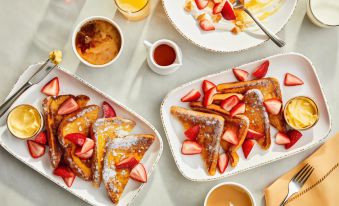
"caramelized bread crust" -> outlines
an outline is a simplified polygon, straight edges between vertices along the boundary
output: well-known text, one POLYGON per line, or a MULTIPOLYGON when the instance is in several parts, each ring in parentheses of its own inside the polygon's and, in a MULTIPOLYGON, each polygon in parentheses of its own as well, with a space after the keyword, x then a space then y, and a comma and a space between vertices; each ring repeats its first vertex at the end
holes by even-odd
POLYGON ((171 106, 171 113, 181 122, 185 129, 187 129, 195 125, 200 125, 200 130, 197 139, 197 141, 203 148, 201 155, 204 161, 209 175, 214 175, 216 171, 218 157, 219 155, 220 141, 224 126, 224 120, 221 116, 213 114, 204 113, 186 109, 181 107, 175 106, 171 106))
POLYGON ((104 160, 103 177, 104 184, 107 191, 109 197, 115 205, 118 203, 121 196, 125 187, 128 182, 131 169, 116 169, 115 164, 128 157, 133 156, 140 161, 143 157, 146 151, 147 151, 154 141, 154 136, 146 134, 141 134, 139 135, 131 135, 123 137, 111 138, 107 139, 106 146, 106 152, 104 160))
POLYGON ((112 118, 101 118, 96 120, 92 126, 91 133, 92 138, 95 142, 94 152, 92 158, 92 163, 93 183, 92 181, 93 186, 98 188, 100 186, 102 178, 103 161, 105 153, 105 147, 107 139, 111 139, 112 138, 125 136, 129 134, 135 126, 135 122, 131 121, 132 120, 125 119, 118 117, 112 118))
MULTIPOLYGON (((256 89, 260 90, 263 95, 265 100, 273 98, 276 98, 282 101, 282 95, 279 83, 279 81, 275 78, 268 77, 270 78, 265 78, 261 79, 242 82, 237 82, 225 83, 217 85, 217 88, 218 92, 223 93, 239 93, 243 94, 252 89, 256 89)), ((280 113, 276 115, 269 114, 270 123, 278 130, 282 132, 286 132, 286 123, 283 116, 283 111, 280 111, 280 113)))

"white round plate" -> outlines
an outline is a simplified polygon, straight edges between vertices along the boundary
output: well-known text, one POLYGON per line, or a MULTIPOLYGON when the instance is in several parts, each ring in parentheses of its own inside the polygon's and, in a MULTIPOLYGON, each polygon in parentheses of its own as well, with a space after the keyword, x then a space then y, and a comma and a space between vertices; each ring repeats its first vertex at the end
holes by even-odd
MULTIPOLYGON (((188 40, 199 47, 216 52, 233 52, 245 50, 258 45, 269 39, 256 25, 236 35, 235 35, 228 31, 221 31, 219 30, 207 32, 201 30, 197 24, 197 21, 188 13, 184 9, 185 0, 162 0, 164 9, 170 21, 174 26, 176 30, 188 40)), ((275 33, 279 32, 288 21, 292 14, 296 6, 297 0, 258 0, 262 2, 271 1, 275 4, 281 5, 277 12, 266 18, 263 22, 268 29, 275 33)))

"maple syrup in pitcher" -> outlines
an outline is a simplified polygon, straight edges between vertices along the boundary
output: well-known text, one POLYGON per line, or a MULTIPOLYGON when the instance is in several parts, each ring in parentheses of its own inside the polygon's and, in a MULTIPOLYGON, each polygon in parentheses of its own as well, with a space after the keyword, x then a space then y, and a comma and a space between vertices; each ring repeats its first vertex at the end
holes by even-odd
POLYGON ((252 200, 251 199, 248 193, 243 189, 242 188, 235 185, 221 185, 212 191, 207 199, 205 203, 206 206, 253 206, 252 200))
POLYGON ((155 48, 154 51, 153 57, 156 63, 161 66, 168 66, 173 64, 176 59, 176 53, 174 49, 170 46, 166 44, 161 44, 155 48))

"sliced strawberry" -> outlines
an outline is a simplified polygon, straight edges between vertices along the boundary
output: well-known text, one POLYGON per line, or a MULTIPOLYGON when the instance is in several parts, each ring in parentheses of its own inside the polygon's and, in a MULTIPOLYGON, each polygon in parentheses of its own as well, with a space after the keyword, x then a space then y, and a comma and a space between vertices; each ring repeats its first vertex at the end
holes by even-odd
POLYGON ((222 154, 220 154, 218 160, 218 167, 221 174, 224 173, 228 165, 229 160, 228 156, 224 153, 222 154))
POLYGON ((72 97, 68 99, 63 103, 62 104, 58 110, 58 114, 61 115, 69 114, 79 109, 79 105, 77 103, 74 99, 74 97, 73 99, 72 97))
POLYGON ((261 138, 265 136, 264 135, 260 133, 250 129, 249 128, 247 134, 246 138, 249 139, 256 139, 256 140, 261 138))
POLYGON ((202 30, 206 31, 210 31, 215 30, 215 28, 213 24, 210 20, 206 19, 205 19, 201 21, 200 20, 199 26, 200 26, 202 30))
POLYGON ((266 73, 267 75, 269 65, 269 61, 268 60, 264 61, 261 65, 259 65, 253 73, 253 76, 257 79, 259 79, 265 77, 266 73))
POLYGON ((245 103, 241 102, 239 103, 235 106, 234 106, 230 112, 230 116, 233 117, 236 115, 241 114, 243 114, 245 112, 246 108, 245 103))
POLYGON ((65 183, 68 187, 71 187, 76 177, 74 174, 72 177, 62 177, 65 183))
POLYGON ((59 93, 59 82, 58 77, 56 77, 54 78, 47 83, 41 90, 41 92, 49 96, 57 96, 59 93))
POLYGON ((199 125, 195 125, 197 126, 194 126, 186 130, 184 133, 188 140, 196 141, 196 139, 198 135, 200 130, 200 126, 199 125))
POLYGON ((226 0, 221 0, 220 3, 215 3, 213 10, 213 14, 217 14, 221 12, 225 4, 226 0))
POLYGON ((213 96, 217 93, 217 91, 216 87, 214 87, 212 88, 205 93, 203 100, 203 106, 207 107, 208 105, 212 104, 213 100, 213 96))
POLYGON ((238 145, 239 143, 239 139, 238 139, 236 131, 234 129, 228 128, 224 133, 222 137, 221 138, 226 141, 234 145, 238 145))
POLYGON ((204 80, 202 84, 202 89, 205 94, 208 90, 209 90, 217 86, 213 83, 207 80, 204 80))
POLYGON ((285 145, 290 143, 290 140, 287 135, 281 132, 278 132, 276 135, 276 140, 275 138, 276 144, 281 145, 285 145))
POLYGON ((147 173, 145 168, 142 163, 137 164, 131 171, 130 176, 130 178, 131 178, 136 181, 143 183, 146 183, 147 181, 147 173))
POLYGON ((71 134, 67 134, 64 138, 68 140, 77 145, 82 146, 83 146, 83 145, 85 142, 87 137, 84 134, 80 133, 69 133, 71 134))
POLYGON ((208 0, 195 0, 196 6, 197 4, 198 9, 202 10, 203 8, 204 10, 205 6, 206 8, 209 2, 208 0))
POLYGON ((232 96, 231 96, 222 101, 220 105, 223 109, 227 111, 231 111, 240 101, 238 97, 239 96, 234 95, 232 96))
POLYGON ((294 75, 289 73, 286 73, 284 81, 284 85, 287 86, 292 86, 303 85, 304 83, 301 79, 294 75))
POLYGON ((53 173, 54 175, 62 177, 67 178, 74 176, 74 174, 68 167, 62 166, 58 166, 58 167, 54 169, 53 173))
POLYGON ((199 91, 195 89, 192 89, 190 92, 183 97, 181 99, 182 102, 188 102, 197 101, 200 97, 201 95, 199 91))
POLYGON ((81 158, 82 159, 88 159, 92 157, 94 150, 95 149, 90 149, 90 150, 84 153, 81 152, 81 148, 77 148, 75 151, 75 155, 81 158))
POLYGON ((202 150, 202 146, 197 143, 198 142, 187 140, 186 139, 183 143, 181 150, 182 154, 187 155, 189 155, 200 154, 202 150))
POLYGON ((116 112, 115 111, 111 105, 105 101, 102 104, 103 113, 105 118, 109 118, 114 117, 116 116, 116 112))
POLYGON ((247 81, 247 80, 249 73, 247 71, 240 69, 233 68, 233 73, 239 82, 240 81, 247 81))
POLYGON ((242 147, 243 153, 246 159, 247 159, 247 158, 249 155, 254 145, 254 141, 249 139, 245 139, 245 140, 242 145, 242 147))
POLYGON ((120 161, 119 163, 115 164, 116 169, 131 169, 135 167, 139 162, 134 156, 129 156, 131 157, 128 157, 120 161))
POLYGON ((30 154, 33 158, 38 158, 44 155, 45 151, 45 146, 32 140, 27 140, 28 149, 30 154))
POLYGON ((45 145, 47 142, 46 132, 44 131, 40 132, 35 138, 34 141, 43 145, 45 145))
POLYGON ((236 18, 236 16, 232 5, 229 0, 226 0, 226 1, 223 8, 222 9, 221 13, 223 17, 227 20, 235 20, 236 18))
POLYGON ((75 153, 75 155, 79 156, 79 157, 86 153, 92 149, 94 148, 94 144, 95 144, 93 140, 90 138, 86 138, 86 139, 82 147, 80 148, 82 149, 77 150, 75 153))
POLYGON ((287 134, 290 140, 290 143, 286 144, 285 145, 285 149, 289 149, 290 148, 302 137, 302 133, 296 130, 291 130, 287 132, 287 134))
POLYGON ((280 99, 274 98, 270 99, 264 101, 264 105, 267 111, 271 114, 275 115, 279 114, 280 111, 282 107, 282 103, 280 99))

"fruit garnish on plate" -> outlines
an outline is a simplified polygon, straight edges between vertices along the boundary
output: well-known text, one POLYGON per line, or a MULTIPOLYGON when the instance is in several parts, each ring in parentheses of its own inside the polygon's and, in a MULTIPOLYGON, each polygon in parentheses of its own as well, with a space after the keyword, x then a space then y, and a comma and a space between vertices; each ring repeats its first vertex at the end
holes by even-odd
POLYGON ((74 98, 71 97, 69 98, 64 102, 62 104, 59 108, 58 111, 58 115, 64 115, 69 114, 79 109, 80 108, 78 104, 77 103, 74 98))
POLYGON ((225 99, 221 102, 220 106, 227 111, 231 111, 240 101, 241 100, 237 97, 239 96, 234 95, 232 96, 231 96, 225 99))
POLYGON ((206 8, 209 2, 209 0, 195 0, 196 6, 197 4, 198 9, 202 10, 202 9, 206 8))
POLYGON ((187 140, 185 140, 182 145, 181 152, 182 154, 187 155, 192 155, 199 154, 201 153, 203 148, 202 147, 202 146, 195 141, 187 140))
POLYGON ((43 145, 46 145, 47 141, 46 132, 44 131, 40 132, 34 139, 34 141, 43 145))
POLYGON ((27 140, 27 144, 30 155, 34 158, 38 158, 44 155, 45 153, 45 146, 39 143, 32 140, 27 140))
POLYGON ((201 20, 199 24, 201 29, 205 31, 211 31, 215 30, 215 27, 211 21, 207 19, 202 19, 204 20, 201 20))
POLYGON ((134 156, 130 156, 126 158, 121 160, 121 161, 115 164, 116 169, 133 169, 139 162, 134 156))
POLYGON ((49 96, 57 96, 59 93, 60 88, 59 87, 59 82, 58 77, 55 77, 47 83, 41 90, 41 92, 49 96))
POLYGON ((202 84, 202 89, 205 94, 208 90, 209 90, 217 86, 212 82, 207 80, 204 80, 202 84))
POLYGON ((106 118, 116 117, 116 113, 112 106, 107 102, 105 100, 102 104, 102 108, 105 119, 106 118))
POLYGON ((134 180, 142 183, 146 183, 147 181, 147 173, 145 168, 143 164, 141 163, 138 164, 132 169, 130 174, 130 178, 134 180))
POLYGON ((285 134, 281 132, 278 132, 276 135, 275 140, 276 144, 283 145, 289 144, 291 142, 288 136, 285 134))
POLYGON ((239 81, 243 81, 241 82, 246 81, 247 81, 249 73, 247 71, 240 69, 233 68, 232 70, 234 75, 237 79, 239 81))
POLYGON ((218 163, 219 172, 222 174, 223 173, 224 173, 228 165, 229 159, 226 153, 221 153, 223 154, 219 154, 218 163))
POLYGON ((230 116, 233 117, 236 115, 242 114, 246 111, 246 107, 245 103, 241 102, 238 103, 238 104, 234 106, 230 112, 230 116))
POLYGON ((200 97, 201 95, 199 91, 195 89, 192 90, 184 96, 181 99, 182 102, 186 102, 197 101, 200 97))
POLYGON ((256 79, 260 79, 266 76, 266 75, 268 71, 269 65, 269 61, 268 60, 264 61, 261 65, 259 65, 256 69, 252 74, 256 79))
POLYGON ((294 86, 303 85, 304 83, 300 78, 292 74, 288 73, 286 73, 284 80, 284 85, 287 86, 294 86))
POLYGON ((236 18, 236 16, 232 5, 230 1, 228 0, 226 0, 226 1, 221 11, 222 16, 227 20, 235 20, 236 18))
POLYGON ((205 93, 203 100, 203 104, 205 107, 213 103, 213 99, 214 95, 218 92, 217 91, 216 87, 214 87, 212 88, 205 93))
POLYGON ((196 141, 198 135, 200 130, 200 126, 198 125, 196 125, 192 127, 187 129, 184 133, 188 140, 196 141))
POLYGON ((286 144, 285 145, 285 149, 289 149, 290 148, 297 143, 302 136, 302 133, 296 130, 291 130, 287 132, 287 134, 290 140, 290 143, 286 144))
POLYGON ((222 139, 234 145, 238 145, 239 144, 239 140, 237 136, 237 132, 236 130, 232 128, 230 128, 226 129, 226 130, 222 136, 222 139))
POLYGON ((245 157, 247 159, 250 153, 253 148, 254 144, 254 141, 249 139, 246 139, 242 145, 242 149, 245 157))

